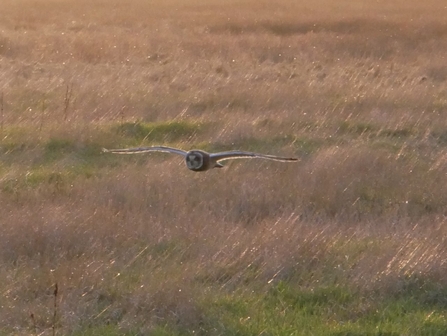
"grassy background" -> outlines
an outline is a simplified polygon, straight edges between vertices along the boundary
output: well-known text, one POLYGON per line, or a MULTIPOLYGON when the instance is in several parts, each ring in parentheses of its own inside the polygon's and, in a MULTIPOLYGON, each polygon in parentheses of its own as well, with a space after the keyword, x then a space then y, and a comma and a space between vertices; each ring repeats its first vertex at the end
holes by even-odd
POLYGON ((447 9, 443 1, 278 1, 144 1, 4 0, 0 14, 0 263, 0 335, 48 335, 52 334, 81 335, 447 335, 447 60, 447 9), (178 157, 162 154, 119 156, 101 154, 101 148, 160 144, 209 150, 242 149, 300 157, 294 164, 250 160, 225 163, 227 168, 200 174, 189 172, 178 157), (53 290, 56 282, 59 288, 55 319, 53 290))

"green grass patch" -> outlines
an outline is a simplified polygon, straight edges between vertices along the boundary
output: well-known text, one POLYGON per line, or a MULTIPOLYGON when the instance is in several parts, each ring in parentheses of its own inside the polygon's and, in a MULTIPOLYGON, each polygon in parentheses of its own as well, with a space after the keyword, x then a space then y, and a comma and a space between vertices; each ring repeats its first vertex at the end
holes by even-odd
POLYGON ((434 130, 431 132, 431 136, 437 143, 438 144, 442 146, 446 146, 447 144, 447 130, 443 129, 438 129, 440 130, 434 130))
POLYGON ((296 137, 292 143, 295 148, 301 153, 305 155, 310 155, 315 153, 320 149, 326 145, 326 146, 331 144, 332 142, 331 140, 327 141, 327 140, 309 138, 307 137, 296 137))
POLYGON ((29 127, 9 126, 5 127, 0 135, 0 149, 2 153, 6 153, 19 152, 23 151, 27 148, 34 144, 35 146, 35 139, 34 135, 30 131, 29 127))
MULTIPOLYGON (((103 325, 101 326, 95 326, 84 328, 71 334, 71 336, 136 336, 141 334, 137 331, 127 331, 123 329, 116 325, 103 325)), ((154 335, 163 335, 161 332, 154 335)))
POLYGON ((242 138, 232 143, 222 143, 218 142, 214 143, 208 142, 200 142, 193 145, 192 147, 210 152, 216 152, 238 150, 248 151, 274 155, 287 156, 310 155, 316 152, 331 141, 322 140, 305 137, 298 137, 290 134, 269 138, 260 138, 252 137, 242 138), (292 150, 286 148, 291 146, 292 150))
POLYGON ((74 142, 74 140, 62 138, 52 138, 48 140, 44 146, 46 154, 49 155, 56 155, 65 154, 71 152, 72 152, 76 149, 76 145, 74 142))
POLYGON ((25 174, 25 180, 26 186, 31 187, 35 187, 41 184, 45 183, 45 184, 57 186, 61 187, 63 184, 67 183, 68 175, 66 172, 59 172, 51 170, 45 169, 39 169, 41 170, 30 171, 25 174))
MULTIPOLYGON (((304 288, 294 287, 291 283, 280 282, 263 295, 255 293, 236 293, 224 295, 214 297, 214 301, 206 303, 207 307, 207 313, 204 328, 204 334, 217 335, 333 335, 401 335, 405 334, 424 335, 445 335, 447 330, 446 311, 445 307, 421 304, 420 298, 415 292, 400 298, 384 299, 382 295, 368 296, 341 286, 321 286, 313 288, 304 288)), ((424 289, 418 289, 421 294, 424 289)))
MULTIPOLYGON (((70 334, 70 336, 138 336, 142 335, 141 331, 137 330, 137 328, 133 328, 136 330, 127 330, 116 325, 105 325, 101 326, 95 326, 84 328, 70 334)), ((151 329, 149 334, 152 336, 168 336, 187 335, 188 333, 178 331, 173 329, 166 325, 167 326, 155 326, 151 329)))
POLYGON ((200 132, 205 128, 204 124, 185 121, 173 121, 169 122, 156 122, 152 123, 134 122, 127 122, 117 125, 112 126, 112 132, 116 133, 122 137, 126 138, 130 138, 137 141, 158 142, 174 142, 188 140, 200 132))
POLYGON ((102 155, 102 146, 97 142, 90 141, 80 142, 74 139, 64 138, 50 138, 44 145, 44 152, 42 157, 36 161, 36 165, 41 166, 48 166, 59 163, 58 161, 65 162, 62 164, 65 169, 77 174, 89 177, 92 175, 92 169, 98 165, 106 161, 106 157, 102 155))
POLYGON ((356 121, 349 121, 345 120, 339 123, 338 132, 341 134, 348 134, 358 136, 362 136, 367 135, 368 137, 381 138, 404 139, 414 135, 414 130, 408 127, 391 129, 389 128, 381 128, 377 125, 371 123, 356 121))
POLYGON ((413 135, 413 133, 412 129, 408 128, 400 128, 398 129, 384 129, 379 131, 378 135, 384 137, 396 138, 400 139, 403 138, 407 138, 413 135))
POLYGON ((287 134, 289 135, 284 135, 268 138, 247 137, 238 139, 238 140, 232 143, 200 143, 197 147, 205 150, 214 151, 242 150, 263 152, 268 151, 272 151, 279 148, 295 143, 296 137, 293 135, 287 134))
POLYGON ((362 122, 356 122, 344 120, 340 123, 338 131, 344 134, 362 135, 371 133, 372 132, 377 132, 378 128, 374 125, 370 123, 362 122))

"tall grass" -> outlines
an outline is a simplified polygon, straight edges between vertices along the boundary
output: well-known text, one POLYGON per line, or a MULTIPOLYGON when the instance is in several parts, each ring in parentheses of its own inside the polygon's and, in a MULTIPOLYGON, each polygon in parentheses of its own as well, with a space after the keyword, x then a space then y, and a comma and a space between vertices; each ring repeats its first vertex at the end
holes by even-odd
POLYGON ((159 3, 140 1, 54 1, 4 0, 0 14, 0 82, 1 104, 0 155, 0 278, 0 334, 153 335, 292 335, 401 334, 446 335, 446 205, 447 165, 446 136, 447 28, 443 1, 356 2, 319 0, 313 3, 254 1, 166 1, 159 3), (211 150, 241 149, 299 156, 300 162, 287 164, 254 160, 227 162, 225 169, 196 174, 187 170, 181 158, 161 153, 123 157, 100 153, 102 148, 156 144, 211 150))

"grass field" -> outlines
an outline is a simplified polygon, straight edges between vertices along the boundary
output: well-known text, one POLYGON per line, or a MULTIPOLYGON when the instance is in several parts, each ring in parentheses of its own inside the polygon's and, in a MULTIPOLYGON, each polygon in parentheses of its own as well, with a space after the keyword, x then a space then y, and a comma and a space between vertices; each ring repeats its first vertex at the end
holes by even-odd
POLYGON ((0 20, 0 335, 364 335, 447 335, 447 6, 442 0, 351 1, 163 0, 2 0, 0 20), (241 149, 300 158, 296 164, 243 159, 225 162, 225 168, 197 174, 189 171, 179 157, 161 153, 127 156, 101 153, 101 149, 164 144, 186 149, 199 148, 211 151, 241 149))

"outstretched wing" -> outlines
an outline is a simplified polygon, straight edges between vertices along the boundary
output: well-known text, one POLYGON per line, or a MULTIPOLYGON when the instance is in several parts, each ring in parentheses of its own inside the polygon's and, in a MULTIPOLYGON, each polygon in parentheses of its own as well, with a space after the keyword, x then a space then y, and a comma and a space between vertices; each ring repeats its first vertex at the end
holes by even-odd
POLYGON ((291 162, 299 160, 296 158, 287 157, 283 157, 271 155, 255 153, 251 152, 239 151, 227 151, 229 152, 224 152, 214 153, 210 155, 214 160, 219 161, 232 159, 245 158, 256 158, 274 160, 276 161, 291 162))
POLYGON ((136 148, 116 149, 107 149, 103 148, 103 152, 107 152, 119 154, 136 154, 140 153, 157 152, 166 152, 181 155, 184 157, 186 156, 187 152, 179 149, 169 147, 161 146, 156 146, 152 147, 140 147, 136 148))

